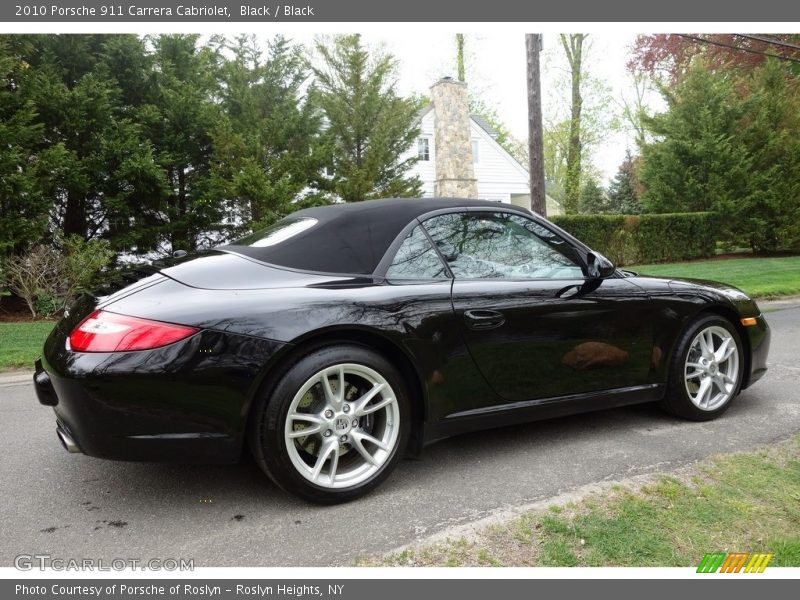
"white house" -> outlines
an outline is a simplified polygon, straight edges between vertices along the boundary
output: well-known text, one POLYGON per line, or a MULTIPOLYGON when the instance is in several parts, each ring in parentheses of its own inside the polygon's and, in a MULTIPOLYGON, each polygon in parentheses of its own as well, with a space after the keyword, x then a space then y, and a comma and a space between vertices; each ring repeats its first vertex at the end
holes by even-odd
MULTIPOLYGON (((416 144, 408 153, 419 158, 409 173, 419 177, 423 184, 423 196, 428 197, 453 195, 470 197, 530 207, 529 172, 496 141, 497 133, 481 116, 468 113, 466 97, 466 85, 451 79, 442 79, 431 90, 432 103, 422 110, 419 116, 420 135, 416 144), (439 164, 443 159, 447 164, 439 164)), ((561 206, 548 195, 547 200, 547 215, 561 214, 561 206)))

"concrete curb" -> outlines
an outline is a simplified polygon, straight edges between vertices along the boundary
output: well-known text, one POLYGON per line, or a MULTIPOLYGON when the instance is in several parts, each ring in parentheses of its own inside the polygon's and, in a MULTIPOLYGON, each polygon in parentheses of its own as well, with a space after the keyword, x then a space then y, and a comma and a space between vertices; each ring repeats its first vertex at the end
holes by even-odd
POLYGON ((767 300, 761 300, 755 299, 760 308, 765 312, 770 312, 774 311, 800 307, 800 296, 789 296, 767 300))
POLYGON ((32 383, 33 371, 21 371, 18 370, 0 373, 0 388, 14 386, 23 385, 32 383))

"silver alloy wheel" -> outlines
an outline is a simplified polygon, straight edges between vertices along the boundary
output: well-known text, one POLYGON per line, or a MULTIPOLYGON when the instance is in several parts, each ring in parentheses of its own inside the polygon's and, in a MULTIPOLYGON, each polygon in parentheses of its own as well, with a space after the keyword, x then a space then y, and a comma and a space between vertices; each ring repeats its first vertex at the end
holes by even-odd
POLYGON ((285 427, 285 444, 292 464, 305 479, 319 486, 332 489, 349 487, 363 483, 377 473, 390 457, 398 439, 400 424, 400 412, 395 393, 384 377, 371 368, 356 363, 346 363, 325 368, 308 379, 294 397, 290 405, 285 427))
POLYGON ((739 348, 733 335, 723 327, 712 325, 701 330, 695 337, 691 344, 687 355, 684 372, 686 390, 692 403, 701 410, 712 411, 722 406, 730 400, 735 391, 739 373, 739 348))

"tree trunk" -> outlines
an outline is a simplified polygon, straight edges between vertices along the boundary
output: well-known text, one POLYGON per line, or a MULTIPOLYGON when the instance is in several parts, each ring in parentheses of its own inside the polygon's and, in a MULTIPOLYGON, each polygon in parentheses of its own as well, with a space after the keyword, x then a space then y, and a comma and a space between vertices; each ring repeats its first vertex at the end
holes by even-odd
POLYGON ((581 95, 583 44, 587 34, 572 34, 568 36, 561 34, 561 40, 570 66, 571 80, 571 109, 567 158, 567 168, 565 188, 565 212, 570 213, 577 212, 580 194, 582 157, 581 126, 582 96, 581 95))
POLYGON ((463 33, 456 33, 457 59, 457 73, 458 81, 465 82, 465 67, 464 48, 465 42, 463 33))
POLYGON ((67 190, 63 227, 64 236, 77 235, 85 239, 86 233, 86 224, 83 199, 77 194, 67 190))
POLYGON ((542 107, 540 73, 540 34, 526 34, 527 66, 528 112, 529 154, 529 164, 531 211, 546 217, 546 199, 543 152, 542 107))
POLYGON ((177 166, 178 183, 177 214, 178 223, 173 227, 172 238, 172 245, 173 251, 179 249, 193 250, 194 244, 188 238, 188 230, 185 219, 187 212, 186 171, 185 166, 177 166))

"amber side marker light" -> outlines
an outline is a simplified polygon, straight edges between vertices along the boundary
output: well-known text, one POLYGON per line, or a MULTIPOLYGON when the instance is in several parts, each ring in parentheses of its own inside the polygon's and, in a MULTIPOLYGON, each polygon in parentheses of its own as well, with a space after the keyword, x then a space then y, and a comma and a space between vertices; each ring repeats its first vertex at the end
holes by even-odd
POLYGON ((747 317, 740 320, 741 324, 746 327, 753 326, 757 325, 757 319, 754 317, 747 317))

